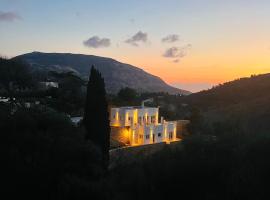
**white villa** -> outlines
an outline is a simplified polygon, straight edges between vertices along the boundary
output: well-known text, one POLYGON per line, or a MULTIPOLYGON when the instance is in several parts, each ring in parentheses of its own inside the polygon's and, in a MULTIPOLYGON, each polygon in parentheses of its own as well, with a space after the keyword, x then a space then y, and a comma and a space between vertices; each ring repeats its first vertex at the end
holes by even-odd
POLYGON ((163 142, 169 143, 173 141, 177 141, 176 134, 177 121, 165 121, 162 116, 159 122, 159 108, 153 107, 144 107, 144 105, 138 107, 125 107, 111 108, 110 117, 110 124, 112 127, 116 127, 120 128, 122 135, 127 138, 128 141, 131 146, 143 145, 147 144, 151 144, 163 142))
POLYGON ((52 88, 59 88, 59 83, 57 82, 47 81, 45 82, 39 82, 39 85, 40 89, 46 90, 52 88))

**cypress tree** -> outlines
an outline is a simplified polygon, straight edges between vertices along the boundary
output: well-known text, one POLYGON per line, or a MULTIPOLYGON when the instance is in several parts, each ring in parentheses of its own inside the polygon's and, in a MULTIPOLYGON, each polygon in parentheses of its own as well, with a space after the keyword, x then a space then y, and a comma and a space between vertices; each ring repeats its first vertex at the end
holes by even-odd
POLYGON ((109 158, 110 132, 109 115, 108 110, 108 106, 106 98, 105 84, 100 72, 92 66, 87 87, 87 94, 85 106, 84 119, 84 125, 86 129, 86 140, 91 140, 95 144, 101 149, 105 166, 109 165, 108 164, 109 158))

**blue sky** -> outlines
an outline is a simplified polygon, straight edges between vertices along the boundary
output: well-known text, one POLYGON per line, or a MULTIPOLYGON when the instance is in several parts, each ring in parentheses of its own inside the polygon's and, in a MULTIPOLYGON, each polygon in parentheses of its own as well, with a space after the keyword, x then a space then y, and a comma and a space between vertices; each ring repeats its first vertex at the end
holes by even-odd
POLYGON ((229 80, 252 74, 269 72, 270 34, 270 1, 264 0, 152 0, 53 0, 0 0, 0 54, 9 57, 33 51, 56 52, 68 52, 99 55, 109 57, 138 66, 151 73, 160 76, 167 82, 176 86, 182 86, 195 91, 229 80), (160 39, 173 34, 179 36, 179 40, 172 43, 163 43, 160 39), (145 40, 138 40, 137 46, 132 43, 124 42, 135 37, 139 31, 145 40), (100 42, 108 38, 109 44, 93 48, 91 41, 100 42), (88 46, 83 43, 92 38, 88 46), (169 56, 164 56, 166 51, 170 52, 169 56), (168 51, 174 47, 176 52, 168 51))

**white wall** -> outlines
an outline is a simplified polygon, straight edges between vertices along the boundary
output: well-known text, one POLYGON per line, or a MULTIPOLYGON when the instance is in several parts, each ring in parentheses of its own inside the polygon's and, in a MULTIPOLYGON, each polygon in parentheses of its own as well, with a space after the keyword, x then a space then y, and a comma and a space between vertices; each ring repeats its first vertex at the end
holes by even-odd
POLYGON ((154 127, 154 131, 153 131, 155 135, 155 141, 156 143, 163 142, 164 138, 164 126, 161 124, 159 124, 154 127))
POLYGON ((110 114, 111 126, 126 127, 131 127, 132 131, 131 137, 132 135, 131 141, 140 144, 147 144, 158 143, 170 140, 176 140, 176 122, 166 122, 164 119, 164 122, 158 123, 158 114, 159 110, 160 109, 156 108, 145 107, 143 108, 123 107, 121 108, 112 108, 110 114), (150 120, 152 116, 152 121, 150 120), (141 121, 138 120, 141 119, 141 121), (134 132, 134 137, 133 135, 134 132))
POLYGON ((176 138, 176 122, 166 122, 168 123, 167 126, 167 138, 170 140, 175 140, 176 138), (170 136, 171 134, 171 138, 170 136))
POLYGON ((121 126, 128 126, 135 125, 138 123, 142 125, 145 124, 150 124, 153 122, 153 123, 157 124, 158 122, 158 108, 153 108, 147 107, 141 108, 125 107, 122 107, 118 108, 111 108, 111 112, 110 117, 111 125, 113 126, 117 124, 118 124, 121 126), (152 122, 151 121, 151 116, 152 118, 152 122), (117 116, 118 114, 118 118, 117 120, 117 116), (133 117, 135 116, 136 118, 133 117))

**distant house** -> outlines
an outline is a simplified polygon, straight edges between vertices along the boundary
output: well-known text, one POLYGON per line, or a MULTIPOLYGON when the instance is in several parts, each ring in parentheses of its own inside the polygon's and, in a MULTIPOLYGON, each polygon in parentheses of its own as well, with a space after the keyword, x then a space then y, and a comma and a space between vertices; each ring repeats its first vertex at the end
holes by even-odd
POLYGON ((159 108, 153 107, 146 107, 143 105, 138 107, 125 107, 111 108, 110 117, 110 124, 112 128, 119 128, 120 138, 125 139, 126 143, 128 143, 132 146, 150 144, 158 143, 162 142, 171 143, 169 142, 180 140, 176 138, 177 121, 165 121, 161 116, 161 120, 159 122, 159 108))
POLYGON ((39 82, 39 88, 45 90, 52 88, 58 88, 59 86, 58 82, 47 81, 45 82, 39 82))
POLYGON ((9 102, 9 98, 4 97, 0 97, 0 102, 6 103, 9 102))
POLYGON ((79 124, 83 119, 83 117, 72 117, 70 118, 72 123, 77 126, 79 125, 79 124))

